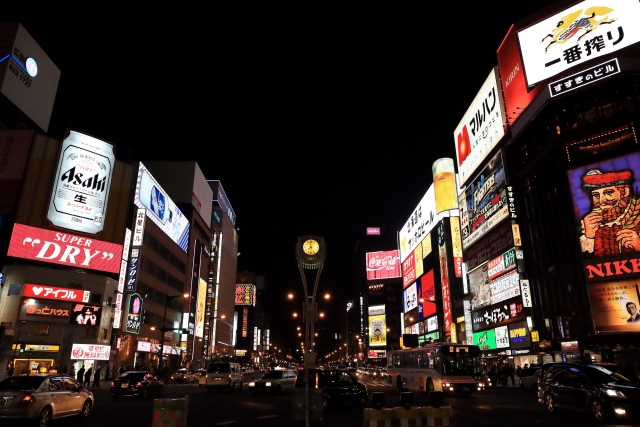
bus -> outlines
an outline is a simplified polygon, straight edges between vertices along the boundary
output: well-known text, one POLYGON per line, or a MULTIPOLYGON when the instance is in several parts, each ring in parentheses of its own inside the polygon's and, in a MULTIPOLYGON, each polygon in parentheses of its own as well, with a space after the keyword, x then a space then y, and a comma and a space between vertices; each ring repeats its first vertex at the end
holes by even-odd
POLYGON ((401 392, 406 390, 420 392, 460 392, 466 394, 484 391, 484 383, 482 377, 481 352, 479 346, 450 343, 429 343, 417 348, 388 351, 388 373, 391 384, 396 385, 401 392))

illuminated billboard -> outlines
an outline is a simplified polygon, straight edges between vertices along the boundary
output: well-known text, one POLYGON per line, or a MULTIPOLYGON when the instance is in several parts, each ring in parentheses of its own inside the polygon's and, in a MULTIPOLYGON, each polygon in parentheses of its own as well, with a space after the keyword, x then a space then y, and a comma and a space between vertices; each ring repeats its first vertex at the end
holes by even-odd
POLYGON ((640 276, 640 268, 624 268, 625 264, 636 263, 640 249, 639 237, 640 225, 636 219, 638 210, 638 199, 636 177, 640 176, 640 152, 594 163, 568 171, 568 176, 575 217, 579 225, 579 242, 583 255, 584 276, 588 282, 619 280, 640 276))
POLYGON ((412 213, 410 217, 402 228, 399 233, 400 249, 400 260, 403 261, 408 257, 434 227, 439 219, 448 215, 448 211, 440 214, 436 214, 435 194, 435 190, 432 184, 428 190, 412 213))
POLYGON ((491 350, 497 348, 496 342, 495 331, 494 329, 490 329, 485 331, 479 332, 473 332, 473 344, 479 346, 481 350, 491 350))
POLYGON ((102 305, 82 304, 72 304, 70 323, 72 324, 85 325, 91 325, 93 326, 100 325, 100 321, 102 313, 102 305))
POLYGON ((399 253, 397 249, 392 251, 372 252, 366 254, 366 265, 367 279, 371 280, 383 278, 392 278, 401 276, 400 269, 399 253))
POLYGON ((255 306, 256 300, 256 286, 252 284, 237 284, 235 292, 235 305, 246 306, 255 306))
POLYGON ((444 222, 441 221, 438 225, 437 231, 439 258, 439 260, 441 283, 442 303, 443 311, 443 323, 445 335, 449 335, 453 321, 453 316, 451 302, 450 281, 449 281, 447 257, 446 240, 445 229, 444 222))
POLYGON ((386 315, 382 314, 383 315, 368 316, 369 322, 369 346, 386 346, 386 315))
POLYGON ((640 28, 637 24, 640 20, 640 4, 636 1, 586 0, 551 16, 519 32, 518 36, 527 83, 530 86, 598 57, 610 54, 640 41, 640 28))
POLYGON ((416 277, 416 266, 414 253, 412 252, 410 256, 405 259, 402 263, 402 271, 403 285, 403 289, 406 289, 409 285, 415 281, 416 277))
POLYGON ((235 226, 236 221, 236 217, 235 213, 223 188, 219 180, 207 180, 208 183, 213 192, 213 201, 217 203, 220 207, 227 215, 230 220, 232 225, 235 226))
POLYGON ((507 201, 506 176, 501 152, 499 151, 459 196, 459 203, 462 239, 463 246, 465 250, 503 220, 509 216, 509 209, 507 201))
POLYGON ((509 335, 510 344, 511 348, 524 348, 531 347, 531 341, 528 326, 526 321, 522 321, 508 325, 509 335))
POLYGON ((90 296, 90 291, 86 290, 78 289, 62 288, 36 284, 25 284, 23 290, 23 296, 41 299, 45 299, 56 300, 66 302, 81 302, 88 303, 90 296))
POLYGON ((416 282, 418 298, 418 318, 421 319, 426 318, 432 315, 436 314, 436 307, 434 271, 430 270, 416 282))
POLYGON ((473 331, 475 332, 520 320, 525 320, 525 313, 521 297, 518 296, 493 305, 488 306, 472 313, 473 331))
POLYGON ((95 239, 42 229, 15 223, 9 245, 8 256, 37 261, 62 265, 69 267, 102 271, 118 274, 120 270, 121 259, 123 247, 117 244, 102 241, 95 239))
POLYGON ((453 135, 455 144, 459 177, 461 186, 467 184, 492 150, 505 135, 505 126, 506 122, 501 94, 500 84, 497 77, 498 73, 494 67, 463 117, 454 131, 453 135))
POLYGON ((406 289, 403 292, 404 312, 408 312, 417 307, 418 307, 417 290, 417 285, 415 282, 406 289))
POLYGON ((72 344, 71 356, 71 360, 101 360, 108 361, 110 357, 111 353, 111 346, 88 344, 72 344))
POLYGON ((128 295, 129 300, 128 300, 126 316, 125 332, 135 334, 139 334, 140 332, 142 321, 142 314, 143 300, 140 295, 136 293, 133 293, 128 295))
POLYGON ((26 320, 44 322, 68 323, 71 313, 71 304, 65 302, 46 300, 41 300, 30 298, 23 298, 21 301, 21 305, 18 320, 26 320))
POLYGON ((206 299, 207 283, 200 277, 198 285, 195 325, 195 336, 201 338, 203 337, 204 323, 205 311, 206 299))
POLYGON ((595 328, 597 334, 627 332, 640 332, 640 314, 637 312, 640 307, 640 292, 638 284, 638 280, 625 280, 621 281, 599 283, 589 285, 588 289, 595 328))
POLYGON ((136 189, 134 199, 134 203, 137 207, 146 209, 146 215, 150 219, 173 241, 186 253, 188 249, 189 227, 189 221, 179 209, 173 201, 157 182, 141 162, 139 166, 136 189))
POLYGON ((54 226, 91 234, 95 234, 103 230, 115 160, 115 147, 111 144, 93 137, 76 131, 70 130, 67 136, 62 142, 55 178, 50 199, 47 217, 54 226))

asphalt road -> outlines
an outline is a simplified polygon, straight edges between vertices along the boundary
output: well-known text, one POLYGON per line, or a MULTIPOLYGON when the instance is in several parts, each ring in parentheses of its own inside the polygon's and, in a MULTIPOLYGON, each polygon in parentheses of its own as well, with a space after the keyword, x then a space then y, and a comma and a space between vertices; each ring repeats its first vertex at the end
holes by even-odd
MULTIPOLYGON (((206 388, 195 385, 165 385, 164 398, 188 398, 188 427, 228 426, 232 427, 251 426, 305 427, 305 420, 293 420, 291 407, 292 395, 284 393, 278 396, 262 395, 252 396, 245 385, 241 391, 207 393, 206 388)), ((591 420, 589 414, 566 411, 550 414, 537 402, 535 392, 511 388, 498 388, 467 397, 447 394, 443 405, 452 407, 454 426, 503 426, 507 427, 548 426, 575 426, 596 425, 591 420)), ((103 389, 92 389, 96 397, 96 404, 88 422, 79 418, 54 420, 51 427, 114 427, 152 427, 153 398, 143 401, 136 398, 124 398, 113 402, 109 395, 109 388, 104 383, 103 389)), ((316 427, 363 426, 363 411, 361 407, 353 406, 323 411, 321 421, 311 421, 310 425, 316 427)), ((382 381, 371 381, 364 379, 370 393, 378 391, 384 392, 386 401, 385 407, 400 407, 398 390, 382 381)), ((427 402, 423 395, 414 395, 414 406, 425 406, 427 402)), ((598 425, 640 425, 610 422, 598 425)), ((250 381, 250 375, 245 382, 250 381)))

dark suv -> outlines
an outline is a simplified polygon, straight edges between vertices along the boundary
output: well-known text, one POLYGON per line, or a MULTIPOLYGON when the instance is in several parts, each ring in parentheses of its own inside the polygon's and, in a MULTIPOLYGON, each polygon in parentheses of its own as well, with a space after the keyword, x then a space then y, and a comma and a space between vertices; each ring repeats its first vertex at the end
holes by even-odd
POLYGON ((609 416, 630 420, 637 420, 640 415, 640 384, 624 376, 616 365, 599 365, 595 364, 585 365, 573 363, 559 363, 543 364, 538 391, 538 401, 544 404, 548 412, 554 412, 556 407, 584 411, 590 411, 596 420, 600 421, 609 416))
MULTIPOLYGON (((368 395, 366 386, 358 381, 354 375, 343 369, 311 369, 309 372, 309 381, 312 387, 322 389, 322 408, 326 409, 337 404, 357 404, 361 406, 366 406, 368 399, 368 395)), ((300 370, 297 377, 295 385, 296 388, 305 388, 305 370, 300 370)))

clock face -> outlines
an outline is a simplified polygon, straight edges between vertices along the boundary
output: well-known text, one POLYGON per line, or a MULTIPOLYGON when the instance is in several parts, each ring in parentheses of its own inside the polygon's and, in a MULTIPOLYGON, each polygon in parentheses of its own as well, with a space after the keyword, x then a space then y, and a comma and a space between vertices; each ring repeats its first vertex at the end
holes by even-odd
POLYGON ((303 251, 308 255, 315 255, 319 250, 319 245, 317 241, 310 239, 303 243, 303 251))

